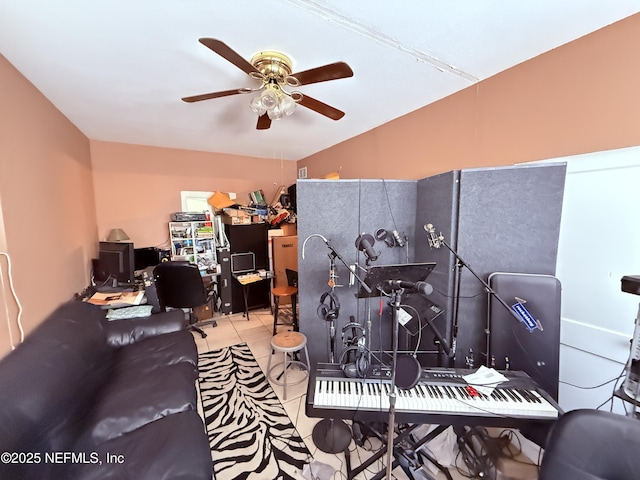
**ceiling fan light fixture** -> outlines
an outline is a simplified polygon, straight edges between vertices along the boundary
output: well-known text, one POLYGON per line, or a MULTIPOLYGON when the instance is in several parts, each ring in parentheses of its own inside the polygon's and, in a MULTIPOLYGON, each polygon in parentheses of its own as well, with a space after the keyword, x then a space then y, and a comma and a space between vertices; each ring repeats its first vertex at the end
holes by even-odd
POLYGON ((249 106, 252 111, 259 116, 264 115, 262 114, 266 113, 266 108, 262 107, 261 96, 254 96, 251 100, 249 106))
POLYGON ((267 110, 267 113, 268 117, 272 120, 277 120, 283 117, 283 112, 279 104, 272 109, 267 110))
POLYGON ((293 73, 293 63, 291 58, 282 52, 272 51, 262 51, 256 54, 248 61, 218 38, 200 38, 199 42, 247 74, 253 79, 261 83, 257 88, 240 88, 183 97, 183 101, 190 103, 217 98, 256 92, 249 102, 249 106, 254 113, 258 115, 257 130, 264 130, 270 128, 271 120, 291 115, 296 110, 296 102, 304 107, 334 120, 338 120, 344 116, 344 112, 302 93, 288 89, 315 83, 352 77, 354 73, 345 62, 337 62, 293 73))
POLYGON ((295 110, 296 106, 296 102, 288 95, 282 95, 280 99, 280 107, 284 115, 287 116, 291 115, 295 110))
POLYGON ((266 88, 260 95, 260 102, 262 107, 268 111, 274 109, 279 103, 279 96, 275 89, 271 88, 266 88))

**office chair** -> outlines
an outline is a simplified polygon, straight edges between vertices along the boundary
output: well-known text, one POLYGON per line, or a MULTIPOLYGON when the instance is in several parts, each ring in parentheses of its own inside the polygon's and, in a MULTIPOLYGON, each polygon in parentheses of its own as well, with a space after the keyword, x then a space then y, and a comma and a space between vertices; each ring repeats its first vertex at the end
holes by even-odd
POLYGON ((165 312, 167 307, 174 308, 189 309, 188 318, 188 328, 198 332, 204 338, 208 335, 199 327, 207 325, 217 326, 216 320, 208 320, 199 322, 192 309, 206 305, 210 300, 213 292, 207 292, 201 275, 197 266, 188 262, 174 261, 159 263, 154 270, 155 282, 161 309, 165 312))
POLYGON ((640 420, 631 417, 600 410, 580 409, 568 412, 559 418, 550 433, 541 466, 539 480, 634 480, 640 477, 640 420))

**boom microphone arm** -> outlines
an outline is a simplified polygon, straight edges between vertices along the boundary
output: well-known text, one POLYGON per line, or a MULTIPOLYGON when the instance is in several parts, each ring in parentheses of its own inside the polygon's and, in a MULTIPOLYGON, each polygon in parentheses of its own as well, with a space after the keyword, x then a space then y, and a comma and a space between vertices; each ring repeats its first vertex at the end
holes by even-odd
MULTIPOLYGON (((443 245, 453 254, 457 261, 460 271, 464 266, 484 287, 486 292, 490 294, 494 298, 521 324, 522 320, 518 315, 494 289, 471 268, 467 262, 447 243, 442 234, 436 236, 437 241, 433 241, 433 233, 435 230, 432 224, 426 224, 425 229, 430 235, 429 242, 431 247, 438 248, 443 245)), ((460 282, 458 277, 457 283, 456 304, 454 308, 454 320, 453 318, 454 332, 452 346, 450 357, 455 357, 455 352, 457 332, 457 325, 459 294, 460 282)))
POLYGON ((509 313, 519 322, 523 321, 521 319, 505 301, 501 298, 499 294, 492 289, 488 283, 484 280, 460 257, 458 253, 451 248, 444 239, 443 236, 439 238, 440 243, 446 247, 456 258, 461 265, 469 270, 478 281, 482 283, 486 291, 490 294, 509 311, 509 313))

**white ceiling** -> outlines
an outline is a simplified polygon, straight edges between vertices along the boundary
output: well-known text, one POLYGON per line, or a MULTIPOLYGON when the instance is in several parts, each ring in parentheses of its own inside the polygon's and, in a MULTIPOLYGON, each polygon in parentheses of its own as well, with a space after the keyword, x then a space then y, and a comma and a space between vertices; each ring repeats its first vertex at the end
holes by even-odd
POLYGON ((0 0, 0 52, 90 139, 265 157, 297 160, 369 130, 451 94, 510 67, 640 11, 639 0, 348 0, 106 0, 0 0), (345 60, 354 71, 354 77, 299 87, 300 91, 346 112, 343 118, 336 122, 300 106, 292 116, 273 122, 270 130, 256 131, 256 115, 248 109, 249 95, 237 95, 189 104, 181 101, 181 97, 256 85, 256 81, 197 41, 201 37, 218 38, 248 60, 260 50, 282 50, 294 60, 294 72, 345 60))

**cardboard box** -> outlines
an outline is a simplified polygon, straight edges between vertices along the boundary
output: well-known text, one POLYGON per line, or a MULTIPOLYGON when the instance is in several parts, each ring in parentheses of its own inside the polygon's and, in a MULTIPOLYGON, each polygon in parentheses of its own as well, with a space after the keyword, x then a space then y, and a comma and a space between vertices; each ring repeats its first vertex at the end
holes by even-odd
POLYGON ((206 305, 194 308, 194 313, 198 320, 204 320, 209 319, 213 317, 213 312, 209 303, 206 304, 206 305))
POLYGON ((224 208, 223 211, 223 215, 226 215, 232 217, 249 217, 250 215, 246 212, 244 210, 229 208, 224 208))
POLYGON ((293 223, 284 223, 280 225, 280 228, 284 231, 284 236, 296 236, 297 234, 297 224, 293 223))
POLYGON ((225 208, 223 211, 223 215, 221 216, 223 223, 231 225, 240 225, 251 224, 251 216, 246 212, 242 210, 229 208, 225 208))
POLYGON ((230 225, 242 225, 251 224, 251 217, 249 216, 230 216, 225 214, 221 216, 223 223, 230 225))

